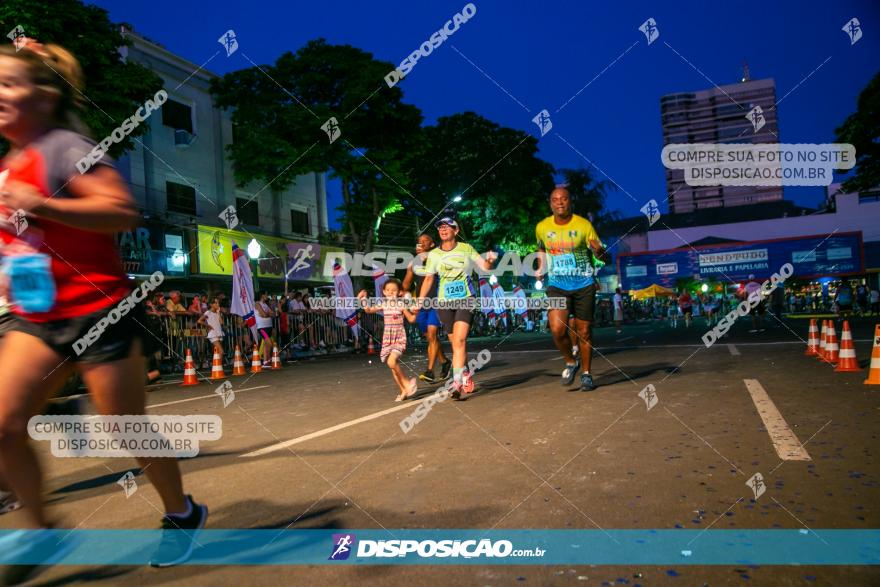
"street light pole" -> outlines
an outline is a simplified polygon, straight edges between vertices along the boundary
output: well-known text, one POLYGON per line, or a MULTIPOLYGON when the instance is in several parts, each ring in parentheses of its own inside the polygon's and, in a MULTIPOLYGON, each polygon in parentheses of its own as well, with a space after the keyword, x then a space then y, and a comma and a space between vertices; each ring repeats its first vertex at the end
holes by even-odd
POLYGON ((247 247, 248 256, 249 256, 252 267, 252 277, 255 297, 259 295, 259 284, 257 275, 258 269, 258 262, 261 252, 261 246, 255 238, 252 238, 247 247))

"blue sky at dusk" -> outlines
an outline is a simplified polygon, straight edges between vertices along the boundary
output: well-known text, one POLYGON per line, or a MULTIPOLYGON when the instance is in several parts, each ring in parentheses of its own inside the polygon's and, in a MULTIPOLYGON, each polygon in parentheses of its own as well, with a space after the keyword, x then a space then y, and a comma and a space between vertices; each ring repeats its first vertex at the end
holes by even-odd
MULTIPOLYGON (((858 93, 880 69, 880 3, 875 1, 723 3, 711 2, 533 2, 476 0, 477 14, 400 82, 405 101, 420 107, 428 124, 445 115, 472 110, 500 124, 540 135, 531 120, 542 108, 550 111, 554 130, 540 140, 540 156, 558 168, 589 166, 584 156, 637 199, 638 203, 621 191, 611 191, 607 205, 631 216, 651 197, 662 202, 666 196, 661 150, 660 97, 669 93, 699 90, 740 80, 743 60, 749 63, 752 79, 774 78, 779 106, 780 139, 785 142, 834 142, 834 130, 854 110, 858 93), (656 20, 661 36, 649 46, 637 27, 650 16, 656 20), (841 27, 855 16, 862 24, 864 37, 853 46, 841 27)), ((271 63, 285 51, 295 51, 309 40, 324 37, 331 43, 354 45, 388 62, 399 63, 466 4, 464 0, 424 2, 247 2, 235 1, 185 2, 164 0, 142 3, 103 0, 93 3, 108 10, 112 21, 132 23, 135 30, 198 65, 218 51, 217 38, 228 29, 236 30, 242 52, 258 63, 271 63)), ((786 188, 786 197, 801 205, 816 206, 824 196, 824 188, 786 188)), ((206 68, 219 74, 250 66, 240 54, 215 57, 206 68)), ((331 184, 328 196, 331 213, 340 200, 337 184, 331 184)))

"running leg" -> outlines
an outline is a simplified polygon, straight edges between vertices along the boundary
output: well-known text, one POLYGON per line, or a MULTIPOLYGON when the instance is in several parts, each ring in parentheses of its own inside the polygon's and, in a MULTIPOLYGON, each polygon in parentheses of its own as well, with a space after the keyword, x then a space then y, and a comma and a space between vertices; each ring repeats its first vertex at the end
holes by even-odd
MULTIPOLYGON (((19 332, 13 331, 6 334, 0 346, 0 372, 4 373, 4 381, 0 389, 0 468, 9 487, 24 506, 28 526, 35 528, 47 527, 42 500, 42 477, 37 457, 28 443, 27 424, 30 418, 40 413, 47 402, 59 389, 72 371, 72 366, 69 361, 62 363, 64 359, 38 338, 19 332), (29 365, 25 370, 21 365, 29 365)), ((138 385, 143 385, 143 371, 138 371, 134 377, 138 385)))
POLYGON ((585 374, 590 372, 592 353, 592 343, 591 339, 592 329, 592 325, 591 321, 577 320, 575 320, 577 335, 578 339, 582 366, 582 370, 585 374))
POLYGON ((555 345, 561 353, 564 359, 567 364, 574 364, 575 360, 572 354, 572 335, 568 326, 568 310, 548 310, 548 319, 549 325, 555 345))
MULTIPOLYGON (((97 411, 103 415, 143 415, 145 411, 145 393, 142 376, 143 368, 143 360, 140 349, 140 341, 135 341, 128 358, 108 363, 98 364, 80 364, 81 375, 97 411)), ((181 475, 177 460, 173 458, 141 457, 136 460, 162 499, 166 513, 177 513, 185 511, 187 507, 184 497, 181 475)))
POLYGON ((428 341, 428 370, 432 371, 437 359, 442 366, 449 362, 449 360, 445 355, 440 344, 438 327, 433 325, 429 325, 426 330, 426 337, 428 341))

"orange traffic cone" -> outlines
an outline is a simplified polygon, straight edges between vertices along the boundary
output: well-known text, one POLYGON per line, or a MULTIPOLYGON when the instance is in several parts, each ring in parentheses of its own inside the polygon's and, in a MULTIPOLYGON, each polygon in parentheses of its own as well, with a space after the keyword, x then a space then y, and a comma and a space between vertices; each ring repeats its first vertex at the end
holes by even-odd
POLYGON ((837 367, 835 368, 835 372, 861 372, 856 355, 851 332, 848 321, 844 320, 842 330, 840 347, 839 360, 837 367))
POLYGON ((818 355, 820 342, 818 336, 819 336, 817 324, 815 319, 811 319, 809 329, 807 344, 807 348, 804 355, 810 356, 814 356, 818 355))
POLYGON ((824 360, 826 351, 827 339, 827 327, 828 321, 823 319, 822 322, 820 337, 819 347, 816 355, 820 360, 824 360))
POLYGON ((221 357, 219 353, 215 351, 213 355, 212 363, 212 367, 210 379, 214 380, 225 379, 226 377, 225 373, 223 369, 221 357))
POLYGON ((235 349, 233 367, 232 375, 245 375, 245 370, 239 345, 236 345, 235 349))
POLYGON ((279 352, 277 346, 273 346, 273 352, 271 364, 271 369, 281 369, 282 367, 279 352))
POLYGON ((253 351, 251 369, 251 373, 260 373, 262 370, 262 364, 258 348, 255 344, 253 351))
POLYGON ((374 338, 370 337, 368 343, 367 354, 370 355, 375 355, 376 353, 374 344, 373 339, 374 338))
POLYGON ((871 359, 869 367, 869 372, 868 379, 864 380, 864 384, 875 385, 880 385, 880 323, 874 327, 875 329, 871 359))
POLYGON ((198 380, 192 355, 190 349, 187 349, 186 353, 183 379, 182 386, 189 386, 198 385, 198 380))
POLYGON ((825 361, 833 365, 836 365, 839 359, 839 346, 833 320, 829 320, 828 335, 828 340, 826 344, 826 348, 825 361))

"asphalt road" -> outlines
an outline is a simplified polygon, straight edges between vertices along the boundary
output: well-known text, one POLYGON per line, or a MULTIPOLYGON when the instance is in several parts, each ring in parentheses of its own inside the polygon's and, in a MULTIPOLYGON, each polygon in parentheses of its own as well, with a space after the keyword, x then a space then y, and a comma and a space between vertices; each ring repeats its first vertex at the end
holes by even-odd
MULTIPOLYGON (((182 463, 187 491, 211 507, 210 528, 574 528, 715 528, 799 528, 817 532, 828 528, 863 529, 880 528, 877 450, 880 386, 862 385, 866 372, 837 374, 830 367, 804 355, 807 321, 795 320, 753 335, 744 321, 708 350, 702 345, 703 321, 689 330, 656 323, 599 329, 593 369, 599 389, 586 393, 560 386, 562 363, 546 335, 523 334, 469 341, 471 354, 487 348, 493 357, 476 378, 480 390, 466 401, 440 403, 406 435, 398 423, 416 407, 414 401, 391 413, 396 390, 387 369, 374 357, 359 355, 322 357, 285 366, 284 370, 234 378, 235 401, 225 408, 209 383, 184 389, 173 383, 155 387, 148 397, 151 415, 217 414, 223 418, 223 438, 203 445, 200 455, 182 463), (761 472, 768 489, 756 500, 746 481, 761 472), (659 402, 649 410, 638 392, 652 383, 659 402), (766 415, 764 394, 770 398, 779 413, 766 415), (778 451, 789 452, 802 460, 781 460, 778 451)), ((880 569, 866 567, 682 566, 593 566, 221 567, 187 566, 161 570, 137 567, 55 567, 42 574, 35 584, 56 585, 88 581, 125 585, 304 584, 460 585, 736 585, 880 585, 880 569)), ((137 471, 134 459, 58 459, 39 444, 51 513, 69 528, 157 528, 160 501, 144 477, 138 475, 139 491, 127 499, 115 481, 127 470, 137 471)), ((858 359, 867 365, 874 322, 866 320, 853 325, 858 359)), ((423 357, 416 350, 405 357, 413 375, 423 369, 423 357)), ((15 527, 19 512, 0 517, 0 528, 15 527)))

